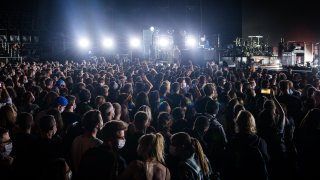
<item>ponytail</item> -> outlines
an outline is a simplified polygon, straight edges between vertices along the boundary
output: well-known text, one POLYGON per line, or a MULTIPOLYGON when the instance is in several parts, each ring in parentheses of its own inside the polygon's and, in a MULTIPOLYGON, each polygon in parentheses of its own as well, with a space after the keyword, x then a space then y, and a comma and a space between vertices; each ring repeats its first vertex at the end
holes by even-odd
POLYGON ((208 162, 204 153, 201 145, 199 141, 195 138, 191 138, 191 141, 194 147, 196 155, 198 162, 198 163, 200 166, 205 175, 209 175, 209 166, 208 162))
POLYGON ((164 160, 164 140, 163 136, 159 133, 156 133, 155 136, 154 142, 156 153, 155 151, 156 158, 159 162, 164 163, 165 163, 164 160))

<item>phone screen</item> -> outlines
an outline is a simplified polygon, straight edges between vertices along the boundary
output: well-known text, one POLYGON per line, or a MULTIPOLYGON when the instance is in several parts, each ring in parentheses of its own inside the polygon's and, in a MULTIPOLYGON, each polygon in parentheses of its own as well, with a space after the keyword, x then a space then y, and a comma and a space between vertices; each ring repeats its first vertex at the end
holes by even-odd
POLYGON ((261 89, 261 93, 264 94, 270 94, 270 89, 261 89))

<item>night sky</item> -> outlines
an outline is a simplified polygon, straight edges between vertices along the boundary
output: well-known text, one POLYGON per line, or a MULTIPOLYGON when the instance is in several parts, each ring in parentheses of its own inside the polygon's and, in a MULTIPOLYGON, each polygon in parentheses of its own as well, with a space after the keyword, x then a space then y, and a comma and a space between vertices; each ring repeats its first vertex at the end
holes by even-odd
POLYGON ((283 37, 287 41, 307 41, 316 42, 320 41, 320 28, 319 24, 320 16, 319 5, 316 5, 316 1, 310 1, 306 0, 302 1, 291 1, 261 0, 257 1, 253 0, 243 0, 242 11, 243 22, 242 26, 243 36, 246 37, 249 35, 263 35, 265 39, 269 39, 270 43, 275 44, 280 41, 280 38, 283 37))
MULTIPOLYGON (((264 35, 264 40, 274 45, 278 43, 282 36, 285 40, 310 41, 316 42, 320 41, 320 28, 319 23, 320 15, 319 6, 315 6, 315 1, 302 1, 300 2, 272 0, 179 0, 53 0, 30 0, 24 1, 20 0, 0 1, 1 18, 5 19, 4 13, 20 14, 21 23, 15 27, 26 30, 30 27, 22 24, 29 18, 24 14, 30 11, 34 20, 33 29, 40 29, 44 36, 51 37, 58 33, 70 36, 77 34, 91 33, 99 37, 100 34, 107 33, 124 37, 131 34, 141 33, 142 29, 146 29, 153 25, 158 28, 163 32, 172 29, 181 34, 185 31, 196 34, 206 34, 212 41, 218 33, 223 44, 231 43, 236 37, 252 35, 264 35)), ((0 24, 1 28, 5 28, 3 24, 0 24)))

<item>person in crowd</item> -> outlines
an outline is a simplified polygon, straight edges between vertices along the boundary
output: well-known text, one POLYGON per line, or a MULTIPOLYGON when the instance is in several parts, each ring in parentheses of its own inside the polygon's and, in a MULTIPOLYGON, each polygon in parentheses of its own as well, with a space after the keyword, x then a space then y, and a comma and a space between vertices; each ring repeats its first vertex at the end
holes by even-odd
POLYGON ((113 119, 114 120, 121 120, 121 116, 122 112, 121 109, 121 105, 118 103, 112 103, 112 105, 114 109, 114 114, 115 112, 113 119))
POLYGON ((185 118, 185 113, 184 109, 183 109, 180 107, 175 107, 177 108, 173 109, 172 114, 173 119, 172 130, 173 133, 182 132, 186 129, 188 124, 187 123, 186 119, 185 118))
POLYGON ((114 119, 115 114, 115 110, 113 106, 110 102, 107 102, 103 104, 99 107, 99 112, 100 110, 101 114, 103 121, 104 124, 114 119))
POLYGON ((261 111, 257 120, 258 135, 266 141, 268 145, 268 152, 270 155, 270 177, 275 178, 285 177, 288 169, 284 169, 287 160, 286 157, 287 157, 284 134, 285 134, 285 126, 286 118, 285 113, 282 107, 276 98, 274 92, 271 90, 270 96, 272 100, 267 100, 264 104, 264 109, 261 111))
POLYGON ((0 127, 0 175, 1 179, 3 179, 8 180, 12 178, 12 164, 14 160, 12 156, 11 158, 12 145, 12 142, 10 137, 9 132, 7 129, 0 127))
POLYGON ((34 104, 35 100, 35 98, 32 92, 29 91, 27 92, 23 95, 22 102, 21 106, 17 109, 19 109, 19 112, 29 112, 27 113, 35 114, 40 107, 36 104, 34 104))
POLYGON ((91 95, 90 91, 87 89, 82 89, 79 94, 79 97, 80 103, 78 104, 77 105, 76 113, 80 115, 81 116, 88 111, 93 109, 90 105, 91 95))
POLYGON ((103 96, 97 96, 95 99, 95 105, 96 109, 99 109, 100 106, 106 102, 105 97, 103 96))
POLYGON ((211 100, 216 100, 217 96, 217 92, 215 84, 211 83, 206 84, 203 88, 203 89, 205 96, 204 96, 197 101, 195 105, 196 111, 199 113, 204 113, 205 111, 205 107, 208 101, 211 100))
POLYGON ((142 111, 138 111, 135 115, 133 124, 129 125, 129 129, 128 127, 129 130, 131 125, 134 130, 134 131, 129 134, 128 133, 127 141, 125 146, 121 152, 123 156, 126 160, 128 163, 138 158, 137 153, 135 150, 137 149, 139 138, 144 135, 145 135, 148 127, 149 116, 148 118, 148 114, 142 111))
POLYGON ((57 127, 55 118, 51 115, 46 115, 41 118, 39 122, 40 132, 40 138, 37 140, 32 148, 32 152, 30 155, 34 157, 34 159, 31 163, 33 164, 33 176, 37 179, 41 179, 41 176, 44 171, 46 166, 54 159, 63 157, 62 142, 54 137, 57 131, 57 127))
POLYGON ((169 113, 163 112, 161 112, 158 116, 157 120, 158 126, 157 124, 158 129, 157 129, 160 134, 164 137, 165 143, 165 151, 168 155, 169 152, 170 140, 172 136, 171 131, 172 121, 172 117, 169 113))
POLYGON ((42 178, 48 180, 71 180, 72 178, 72 172, 69 166, 65 160, 66 159, 60 158, 56 158, 58 159, 55 159, 51 162, 49 164, 45 169, 45 171, 42 178))
POLYGON ((168 168, 164 166, 164 137, 159 133, 154 134, 148 134, 144 135, 139 139, 139 143, 137 149, 137 153, 141 160, 137 160, 130 163, 127 168, 124 172, 119 179, 134 179, 139 180, 143 179, 148 180, 148 179, 161 180, 170 180, 170 172, 168 168))
POLYGON ((67 95, 66 98, 68 102, 67 106, 66 106, 64 111, 61 114, 63 121, 63 123, 67 131, 73 126, 77 123, 79 123, 81 119, 81 117, 77 114, 75 113, 76 105, 76 97, 72 95, 67 95))
POLYGON ((75 139, 72 144, 71 154, 73 171, 78 173, 78 168, 82 157, 86 152, 87 151, 92 148, 97 147, 102 144, 103 144, 102 140, 98 139, 97 136, 98 131, 102 130, 103 124, 103 123, 100 111, 96 110, 90 110, 84 114, 82 121, 82 125, 84 128, 85 132, 81 135, 75 138, 75 139))
POLYGON ((176 180, 183 179, 209 179, 212 174, 210 163, 205 155, 203 151, 200 142, 196 139, 191 137, 186 133, 180 132, 173 135, 171 139, 170 154, 174 157, 178 159, 178 161, 170 166, 170 171, 172 174, 172 179, 178 179, 176 180))
POLYGON ((229 160, 225 174, 223 176, 227 179, 233 179, 237 178, 254 180, 255 179, 268 179, 268 168, 269 155, 267 149, 267 144, 264 139, 263 139, 257 135, 255 120, 253 116, 250 112, 245 110, 241 110, 237 116, 235 120, 235 131, 236 133, 230 141, 227 146, 227 153, 229 160))
POLYGON ((14 157, 13 167, 14 171, 14 177, 15 179, 28 178, 32 178, 31 174, 29 173, 31 172, 29 162, 32 162, 33 158, 30 156, 32 148, 31 148, 37 140, 37 137, 32 134, 31 131, 34 124, 33 118, 32 114, 24 112, 23 112, 19 114, 18 113, 17 119, 17 123, 16 121, 17 128, 16 132, 12 135, 12 142, 13 146, 11 155, 14 157))
POLYGON ((294 140, 296 147, 298 155, 298 163, 301 173, 302 179, 318 179, 320 178, 317 167, 319 167, 320 158, 319 154, 320 146, 319 142, 320 138, 320 123, 319 119, 320 115, 320 109, 316 108, 312 108, 306 115, 303 119, 300 124, 297 128, 294 135, 294 140))
POLYGON ((0 108, 0 127, 2 127, 8 129, 10 132, 11 133, 15 125, 16 121, 17 113, 13 107, 12 105, 5 105, 0 108))
POLYGON ((123 122, 114 120, 109 122, 103 127, 102 132, 104 137, 103 140, 103 144, 97 147, 91 149, 86 152, 82 158, 80 164, 78 172, 75 179, 85 179, 83 180, 92 179, 90 180, 116 179, 123 173, 126 168, 126 162, 119 153, 119 150, 125 146, 125 130, 127 129, 127 125, 123 122))
POLYGON ((210 115, 209 118, 210 125, 208 130, 204 136, 203 138, 206 143, 207 147, 207 154, 210 161, 215 163, 215 165, 217 172, 222 171, 223 164, 225 152, 225 148, 228 141, 223 127, 217 118, 219 111, 219 103, 213 100, 211 100, 207 102, 206 109, 207 114, 210 115))

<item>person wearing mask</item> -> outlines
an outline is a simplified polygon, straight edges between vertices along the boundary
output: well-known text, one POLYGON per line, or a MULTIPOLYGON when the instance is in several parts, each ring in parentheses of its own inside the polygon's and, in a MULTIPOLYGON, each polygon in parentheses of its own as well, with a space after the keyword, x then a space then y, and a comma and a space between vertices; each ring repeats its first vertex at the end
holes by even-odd
POLYGON ((142 159, 140 160, 136 160, 130 163, 128 167, 120 177, 119 179, 122 180, 130 179, 139 180, 143 179, 148 180, 170 180, 170 172, 167 167, 164 166, 164 140, 163 136, 159 133, 156 134, 148 134, 144 135, 139 139, 139 143, 137 149, 138 156, 142 159))
POLYGON ((65 109, 68 104, 68 100, 63 96, 59 96, 56 100, 56 104, 55 108, 61 113, 64 112, 65 109))
POLYGON ((103 144, 97 147, 91 149, 86 152, 82 158, 80 163, 79 170, 77 174, 77 179, 84 180, 98 180, 113 179, 117 179, 119 175, 123 172, 126 167, 125 161, 119 153, 119 150, 124 147, 126 141, 125 138, 125 130, 127 129, 127 125, 121 121, 114 120, 109 122, 102 128, 103 140, 103 144))
POLYGON ((0 127, 0 177, 5 180, 10 179, 12 175, 12 164, 14 160, 13 157, 10 156, 12 149, 12 142, 10 138, 9 132, 7 129, 0 127))
POLYGON ((130 125, 128 129, 134 129, 134 132, 130 135, 127 137, 127 141, 126 145, 121 152, 124 157, 128 163, 138 158, 136 150, 137 148, 140 137, 141 137, 146 134, 147 127, 148 123, 148 114, 142 111, 139 111, 135 114, 134 119, 134 123, 130 125))

